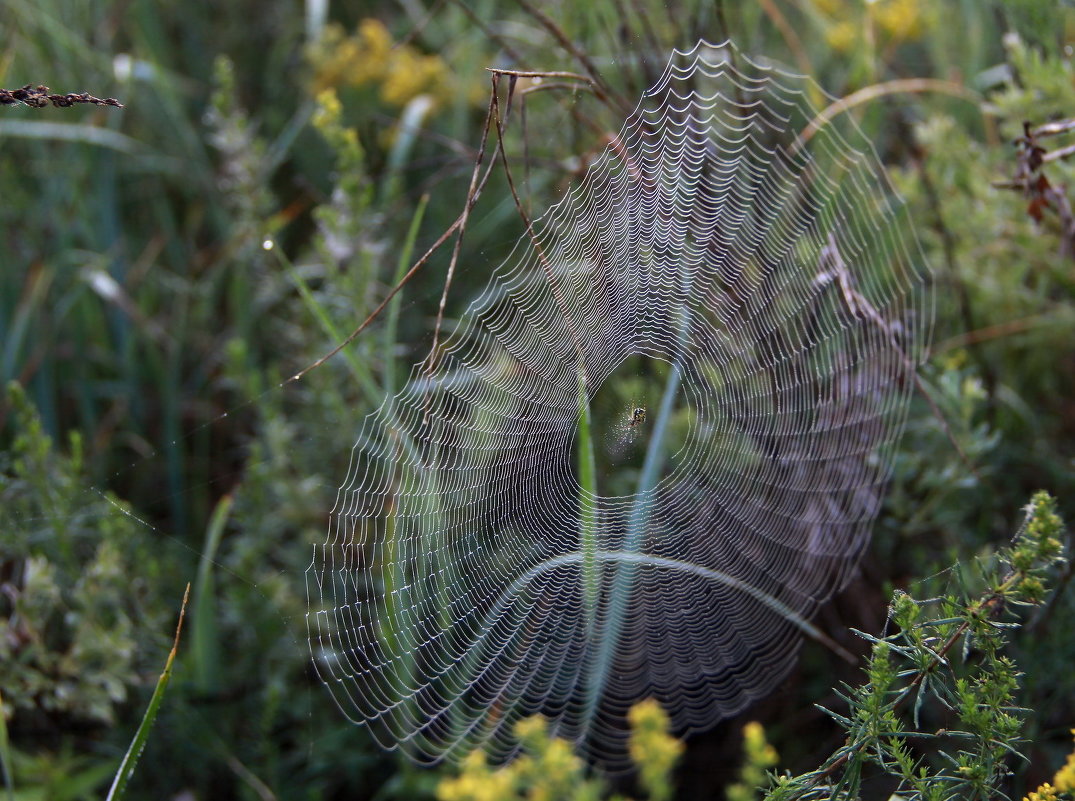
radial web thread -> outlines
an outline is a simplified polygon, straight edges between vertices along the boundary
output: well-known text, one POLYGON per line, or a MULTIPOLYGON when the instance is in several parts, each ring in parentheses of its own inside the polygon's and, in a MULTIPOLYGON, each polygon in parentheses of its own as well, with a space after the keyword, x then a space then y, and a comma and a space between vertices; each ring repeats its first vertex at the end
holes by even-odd
POLYGON ((534 225, 537 244, 525 237, 467 310, 431 373, 416 367, 404 388, 364 422, 328 530, 307 572, 310 644, 316 669, 346 715, 367 725, 379 741, 424 761, 459 757, 478 745, 500 759, 514 751, 513 723, 537 712, 549 718, 553 734, 571 739, 610 768, 626 762, 626 709, 642 697, 657 697, 680 733, 709 727, 772 690, 792 668, 808 617, 847 580, 867 542, 933 320, 929 277, 905 211, 863 135, 851 122, 831 121, 809 136, 813 98, 825 97, 811 80, 745 59, 732 45, 701 44, 679 52, 586 177, 534 225), (638 458, 615 477, 615 448, 585 488, 579 465, 587 456, 579 426, 605 385, 639 364, 663 389, 629 417, 638 458))

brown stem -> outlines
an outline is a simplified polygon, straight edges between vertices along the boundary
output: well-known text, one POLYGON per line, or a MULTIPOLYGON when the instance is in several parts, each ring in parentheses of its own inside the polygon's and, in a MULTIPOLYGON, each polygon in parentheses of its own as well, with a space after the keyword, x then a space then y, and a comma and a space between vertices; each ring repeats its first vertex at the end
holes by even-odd
POLYGON ((588 55, 574 44, 554 21, 537 8, 528 0, 515 0, 519 5, 555 38, 560 45, 582 64, 593 83, 606 98, 613 100, 623 113, 629 113, 630 107, 620 98, 616 94, 605 81, 588 55))
MULTIPOLYGON (((503 121, 500 114, 497 88, 498 76, 493 77, 493 101, 494 117, 499 143, 499 151, 506 179, 518 213, 523 222, 530 240, 534 247, 552 292, 573 339, 579 361, 579 370, 585 370, 585 359, 581 341, 569 314, 567 304, 561 293, 550 263, 540 241, 537 237, 530 219, 523 207, 517 192, 511 172, 504 143, 504 132, 503 121)), ((509 87, 508 109, 514 87, 514 79, 509 87)))
MULTIPOLYGON (((459 220, 458 232, 446 275, 444 287, 439 303, 432 343, 427 361, 426 375, 431 375, 436 366, 438 341, 448 294, 461 251, 466 226, 470 213, 479 193, 479 177, 486 150, 490 126, 497 100, 496 96, 497 82, 494 76, 491 96, 478 153, 475 162, 464 208, 459 220)), ((498 141, 497 148, 501 147, 498 141)))
POLYGON ((945 80, 926 78, 898 79, 868 86, 833 102, 809 122, 789 149, 792 155, 801 150, 818 131, 839 115, 861 104, 892 94, 934 92, 944 93, 980 105, 982 96, 961 84, 945 80))
POLYGON ((43 108, 50 104, 56 107, 67 107, 83 103, 121 108, 125 106, 114 98, 99 98, 84 92, 80 93, 50 94, 47 86, 40 85, 35 88, 28 84, 20 88, 11 90, 0 89, 0 105, 23 105, 35 108, 43 108))

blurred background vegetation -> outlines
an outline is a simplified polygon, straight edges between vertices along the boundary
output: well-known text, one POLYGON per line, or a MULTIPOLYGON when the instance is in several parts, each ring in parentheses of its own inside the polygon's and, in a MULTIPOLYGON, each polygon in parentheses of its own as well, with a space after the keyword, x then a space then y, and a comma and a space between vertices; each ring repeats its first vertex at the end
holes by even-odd
MULTIPOLYGON (((881 632, 892 588, 942 593, 962 565, 1008 541, 1031 490, 1047 487, 1075 520, 1075 234, 1057 209, 1004 186, 1027 160, 1022 127, 1075 117, 1075 7, 1056 0, 608 0, 591 3, 458 0, 335 3, 307 1, 5 0, 0 27, 0 87, 30 84, 120 98, 127 108, 0 108, 0 382, 9 387, 0 400, 0 688, 18 799, 99 798, 127 746, 169 649, 183 586, 194 582, 190 617, 169 694, 132 783, 133 798, 429 798, 443 772, 421 771, 382 751, 337 712, 307 663, 303 573, 345 470, 358 423, 428 350, 449 253, 434 257, 376 323, 340 354, 295 382, 282 382, 338 345, 462 211, 489 96, 489 67, 582 71, 584 53, 616 94, 633 100, 659 74, 672 47, 732 37, 741 49, 811 75, 859 121, 909 203, 938 286, 936 345, 923 376, 950 429, 917 397, 874 544, 855 581, 820 617, 822 627, 847 647, 866 650, 846 629, 881 632)), ((1013 794, 1034 787, 1063 761, 1075 715, 1075 602, 1065 577, 1030 635, 1016 635, 1030 760, 1014 763, 1013 794)), ((623 120, 590 92, 552 89, 531 94, 506 135, 525 202, 540 212, 583 172, 623 120)), ((862 677, 819 646, 806 649, 796 674, 753 713, 791 771, 809 769, 837 745, 842 735, 812 704, 834 705, 833 684, 862 677)), ((502 177, 494 175, 473 212, 447 308, 447 329, 523 232, 502 177)), ((742 720, 691 738, 676 780, 679 798, 718 798, 737 777, 742 720)), ((1074 183, 1070 161, 1057 157, 1036 171, 1061 192, 1074 183)), ((1061 137, 1040 142, 1051 151, 1071 143, 1061 137)))

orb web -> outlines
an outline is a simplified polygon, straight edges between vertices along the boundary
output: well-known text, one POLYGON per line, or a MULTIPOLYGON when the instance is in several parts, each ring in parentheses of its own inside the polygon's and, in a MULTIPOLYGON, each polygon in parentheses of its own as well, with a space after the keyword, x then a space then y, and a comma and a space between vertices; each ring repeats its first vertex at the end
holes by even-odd
POLYGON ((557 736, 569 738, 610 768, 626 763, 626 709, 642 697, 657 697, 680 733, 707 728, 771 691, 792 668, 809 616, 846 581, 868 541, 933 317, 928 275, 906 214, 867 141, 851 122, 830 120, 815 130, 812 98, 824 96, 812 81, 745 58, 733 46, 703 43, 674 53, 665 71, 582 181, 540 219, 467 310, 431 371, 416 366, 404 388, 364 421, 327 532, 307 572, 310 646, 318 673, 348 717, 367 725, 380 742, 426 761, 458 757, 480 745, 497 758, 511 756, 515 721, 540 712, 557 736), (643 362, 653 390, 644 407, 635 399, 609 424, 631 429, 632 467, 593 457, 598 395, 643 362))

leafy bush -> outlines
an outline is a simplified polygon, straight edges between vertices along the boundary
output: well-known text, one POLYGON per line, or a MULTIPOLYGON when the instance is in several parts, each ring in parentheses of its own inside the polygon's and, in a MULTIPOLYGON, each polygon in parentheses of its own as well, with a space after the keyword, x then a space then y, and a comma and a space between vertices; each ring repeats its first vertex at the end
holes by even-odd
POLYGON ((80 436, 72 433, 68 456, 57 453, 18 383, 7 389, 18 432, 10 451, 0 453, 0 529, 6 533, 0 551, 0 687, 4 689, 5 717, 27 726, 69 727, 114 725, 119 707, 128 699, 128 688, 140 682, 139 671, 145 667, 143 645, 157 641, 157 628, 163 621, 152 586, 153 572, 135 521, 113 495, 89 491, 80 436))

